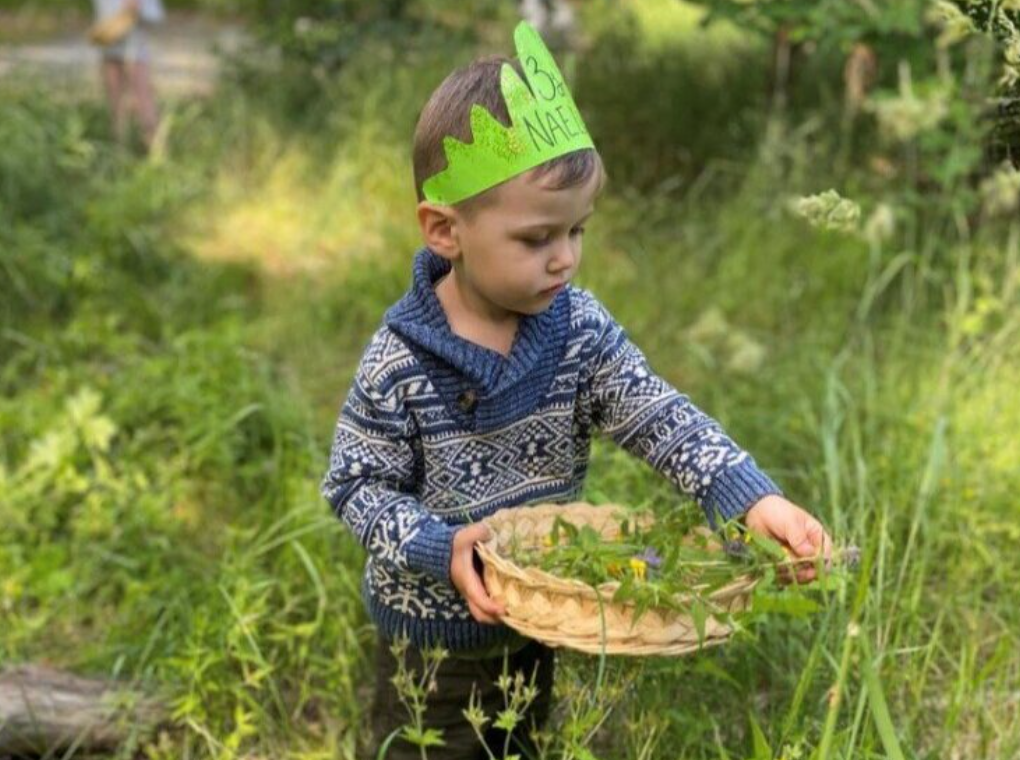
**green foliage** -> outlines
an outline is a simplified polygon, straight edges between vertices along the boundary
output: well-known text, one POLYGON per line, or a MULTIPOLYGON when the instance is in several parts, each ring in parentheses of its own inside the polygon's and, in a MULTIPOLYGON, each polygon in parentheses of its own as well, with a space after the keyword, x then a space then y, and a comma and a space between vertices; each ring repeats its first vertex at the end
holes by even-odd
MULTIPOLYGON (((602 0, 585 7, 585 19, 592 39, 582 64, 570 61, 563 68, 568 80, 574 71, 572 91, 608 169, 612 182, 644 188, 686 186, 715 161, 747 158, 754 148, 760 113, 767 92, 762 47, 728 29, 717 26, 705 29, 688 22, 680 33, 651 46, 644 39, 650 30, 627 5, 602 0)), ((668 13, 670 3, 659 3, 657 9, 668 13)), ((647 25, 652 28, 658 19, 653 15, 647 25)))
MULTIPOLYGON (((938 19, 916 24, 916 3, 902 4, 905 21, 850 18, 869 4, 824 5, 831 17, 805 17, 788 111, 770 110, 770 53, 739 16, 703 31, 689 6, 642 3, 594 4, 582 13, 582 29, 595 42, 564 66, 614 179, 592 222, 578 284, 595 289, 660 372, 722 423, 796 501, 819 515, 837 540, 862 545, 866 562, 846 583, 798 596, 775 590, 757 596, 760 620, 743 639, 693 658, 600 662, 565 652, 559 658, 554 719, 542 742, 549 757, 725 757, 1016 756, 1020 746, 1011 711, 1020 666, 1016 657, 1016 458, 1020 231, 1010 143, 984 108, 1002 82, 1006 26, 973 16, 975 29, 954 42, 938 19), (841 46, 860 38, 880 51, 876 88, 852 119, 842 109, 841 46), (826 224, 839 201, 815 209, 824 230, 789 214, 790 201, 831 189, 861 212, 857 224, 826 224)), ((149 758, 358 757, 369 680, 368 627, 359 594, 361 551, 316 494, 332 425, 358 355, 385 307, 406 287, 408 257, 418 241, 410 219, 409 132, 429 90, 513 19, 465 23, 445 4, 392 34, 368 35, 346 48, 324 4, 296 5, 280 35, 311 29, 311 45, 237 61, 213 100, 177 103, 163 161, 140 161, 112 146, 99 103, 64 98, 38 82, 5 82, 0 90, 0 582, 0 661, 45 659, 76 670, 141 679, 167 694, 175 716, 169 729, 143 747, 149 758)), ((585 498, 646 508, 676 502, 675 488, 635 458, 601 438, 594 443, 585 498)), ((767 12, 807 4, 755 3, 767 12)))
POLYGON ((178 728, 167 749, 151 748, 152 757, 179 757, 201 746, 212 755, 225 757, 259 734, 268 742, 299 713, 320 722, 351 720, 356 661, 331 656, 332 648, 357 649, 360 608, 355 570, 328 571, 353 565, 354 546, 322 504, 317 489, 322 443, 311 434, 306 409, 294 399, 274 368, 248 346, 246 322, 259 302, 250 268, 197 263, 174 239, 183 211, 199 198, 200 166, 135 162, 109 145, 90 121, 94 106, 66 103, 17 87, 4 89, 1 123, 9 142, 27 155, 5 157, 4 238, 15 245, 2 257, 3 308, 0 315, 0 569, 0 661, 45 659, 87 672, 132 673, 168 693, 178 728), (314 684, 297 676, 319 661, 314 684), (60 160, 36 162, 38 150, 60 160), (85 155, 82 166, 59 157, 85 155))
POLYGON ((511 554, 520 564, 536 566, 559 577, 579 580, 598 589, 610 583, 612 602, 633 605, 634 620, 639 620, 651 607, 690 613, 701 638, 710 615, 744 629, 762 614, 788 614, 801 618, 821 608, 806 592, 820 586, 834 590, 847 579, 840 569, 814 584, 782 589, 776 586, 777 568, 790 563, 786 551, 771 539, 746 530, 737 520, 721 525, 718 536, 694 530, 704 521, 696 509, 665 508, 656 516, 636 514, 619 518, 619 537, 608 541, 590 525, 577 526, 558 516, 540 547, 511 547, 511 554), (732 613, 719 608, 711 597, 716 591, 744 576, 757 580, 750 609, 732 613))
POLYGON ((240 56, 232 61, 231 78, 265 95, 260 86, 269 78, 275 81, 270 95, 275 99, 277 115, 289 117, 294 123, 309 127, 309 117, 328 116, 331 110, 344 107, 335 90, 338 74, 351 65, 369 58, 390 60, 439 48, 449 51, 477 42, 476 31, 480 24, 505 22, 512 17, 510 8, 490 0, 384 0, 302 0, 298 1, 261 0, 249 9, 254 18, 252 26, 258 49, 275 51, 273 56, 240 56))

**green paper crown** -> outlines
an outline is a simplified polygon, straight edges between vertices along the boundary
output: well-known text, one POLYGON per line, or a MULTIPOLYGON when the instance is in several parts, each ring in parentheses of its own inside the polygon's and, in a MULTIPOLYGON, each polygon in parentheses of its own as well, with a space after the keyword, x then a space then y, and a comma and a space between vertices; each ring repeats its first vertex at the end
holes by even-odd
POLYGON ((501 71, 501 87, 512 125, 506 128, 485 108, 477 104, 472 105, 470 116, 472 142, 464 143, 451 136, 445 137, 443 144, 448 167, 424 181, 423 192, 428 201, 445 205, 455 204, 559 156, 594 145, 554 59, 537 32, 524 21, 515 28, 514 38, 517 53, 528 82, 524 83, 510 64, 503 64, 501 71))

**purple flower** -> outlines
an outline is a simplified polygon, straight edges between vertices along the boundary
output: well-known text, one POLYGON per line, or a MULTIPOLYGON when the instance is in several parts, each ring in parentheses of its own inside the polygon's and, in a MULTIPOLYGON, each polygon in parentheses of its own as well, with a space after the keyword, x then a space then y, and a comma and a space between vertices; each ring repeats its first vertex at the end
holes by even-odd
POLYGON ((637 558, 643 560, 648 566, 656 569, 661 567, 662 560, 656 552, 653 547, 646 547, 643 553, 637 556, 637 558))

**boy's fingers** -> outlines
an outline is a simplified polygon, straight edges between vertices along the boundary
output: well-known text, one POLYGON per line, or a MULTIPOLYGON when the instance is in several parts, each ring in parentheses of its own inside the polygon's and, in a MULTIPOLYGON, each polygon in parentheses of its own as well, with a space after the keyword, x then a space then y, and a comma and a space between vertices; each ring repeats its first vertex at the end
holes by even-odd
POLYGON ((787 566, 779 568, 778 579, 781 584, 785 585, 797 582, 800 582, 797 574, 791 567, 787 566))
POLYGON ((473 618, 477 621, 484 624, 490 624, 490 625, 498 623, 499 621, 483 611, 475 604, 469 600, 468 602, 468 606, 473 618))
POLYGON ((475 566, 475 545, 480 541, 487 541, 492 535, 490 527, 483 523, 475 523, 460 529, 455 535, 453 566, 454 584, 468 603, 469 611, 477 621, 488 624, 496 624, 500 622, 499 617, 506 614, 505 608, 490 597, 480 574, 475 566))
POLYGON ((828 551, 816 553, 813 558, 805 558, 790 567, 781 568, 784 572, 781 576, 786 582, 795 581, 799 583, 805 583, 815 580, 819 577, 819 566, 826 571, 832 570, 831 549, 828 551), (809 564, 808 559, 814 559, 809 564))
POLYGON ((826 534, 820 522, 813 518, 808 518, 802 522, 798 519, 789 529, 787 535, 787 543, 798 557, 808 557, 815 556, 825 550, 825 544, 826 534))
POLYGON ((810 556, 816 549, 808 537, 807 526, 797 519, 787 532, 787 543, 797 557, 810 556))
POLYGON ((808 516, 803 521, 795 520, 787 528, 785 542, 789 549, 789 565, 779 568, 779 580, 784 583, 807 583, 819 577, 816 564, 820 559, 824 568, 831 569, 833 548, 831 539, 821 523, 816 518, 808 516))
POLYGON ((488 525, 482 522, 475 523, 463 529, 466 536, 470 537, 472 543, 479 541, 487 541, 491 536, 491 530, 488 525))
POLYGON ((816 554, 820 554, 827 558, 831 557, 831 541, 821 522, 811 517, 806 527, 807 539, 816 550, 816 554))
POLYGON ((469 609, 473 617, 480 622, 491 624, 497 624, 500 622, 497 611, 491 608, 491 600, 489 605, 484 605, 475 597, 467 597, 469 609))
POLYGON ((487 524, 481 523, 474 523, 459 529, 454 536, 454 551, 468 547, 473 547, 475 543, 487 541, 491 536, 491 531, 487 524))
POLYGON ((505 614, 503 606, 499 604, 489 596, 482 580, 476 572, 472 572, 467 574, 465 581, 464 596, 472 603, 483 612, 488 615, 493 616, 505 614))
POLYGON ((814 579, 815 575, 814 568, 795 568, 787 566, 779 569, 778 578, 781 583, 785 585, 793 583, 799 584, 809 582, 814 579))
MULTIPOLYGON (((832 569, 832 561, 833 547, 831 538, 825 530, 821 523, 816 520, 812 520, 807 527, 808 540, 814 549, 807 556, 813 558, 817 564, 821 560, 821 566, 828 570, 832 569)), ((813 565, 806 569, 810 571, 810 578, 814 579, 817 574, 817 568, 813 565)))

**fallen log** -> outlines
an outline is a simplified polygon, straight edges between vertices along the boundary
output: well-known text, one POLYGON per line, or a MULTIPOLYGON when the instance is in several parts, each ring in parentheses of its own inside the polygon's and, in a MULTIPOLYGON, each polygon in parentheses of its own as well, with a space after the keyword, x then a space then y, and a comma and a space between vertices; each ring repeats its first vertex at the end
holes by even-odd
POLYGON ((151 733, 166 719, 169 712, 161 700, 113 680, 84 678, 44 666, 28 664, 9 668, 0 673, 0 756, 51 756, 58 750, 76 749, 83 752, 109 751, 151 733))

